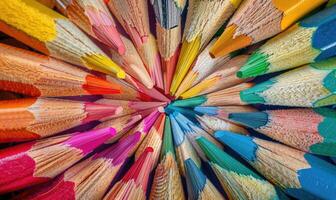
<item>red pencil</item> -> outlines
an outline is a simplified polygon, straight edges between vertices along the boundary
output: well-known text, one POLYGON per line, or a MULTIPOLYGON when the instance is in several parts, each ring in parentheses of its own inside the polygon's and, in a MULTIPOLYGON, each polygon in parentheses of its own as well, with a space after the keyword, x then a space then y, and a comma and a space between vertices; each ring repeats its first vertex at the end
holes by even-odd
POLYGON ((122 140, 103 151, 92 156, 68 169, 49 184, 39 185, 20 194, 16 199, 22 199, 29 200, 38 199, 42 200, 51 199, 55 200, 60 199, 74 200, 79 199, 102 199, 110 184, 117 174, 120 169, 127 159, 130 152, 139 139, 139 135, 133 135, 122 140))
POLYGON ((80 160, 85 156, 91 152, 97 147, 115 135, 115 130, 112 128, 107 128, 80 133, 75 133, 36 141, 22 144, 7 148, 0 151, 0 194, 21 189, 30 186, 49 181, 80 160))
POLYGON ((115 184, 108 194, 104 198, 104 200, 129 199, 146 200, 146 193, 149 177, 153 163, 152 158, 153 160, 153 150, 151 147, 147 147, 136 162, 132 166, 121 180, 115 184))

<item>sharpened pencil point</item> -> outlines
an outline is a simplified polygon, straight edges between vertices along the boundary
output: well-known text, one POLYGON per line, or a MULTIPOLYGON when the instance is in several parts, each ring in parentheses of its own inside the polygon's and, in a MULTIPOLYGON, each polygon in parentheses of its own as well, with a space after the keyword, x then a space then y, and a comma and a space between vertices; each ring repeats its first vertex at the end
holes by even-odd
POLYGON ((217 140, 228 146, 239 154, 244 158, 249 161, 253 162, 255 159, 255 153, 257 149, 257 145, 253 142, 253 139, 249 136, 247 136, 235 133, 228 131, 216 131, 214 135, 217 140))
POLYGON ((255 129, 266 125, 268 122, 268 114, 265 112, 248 112, 244 113, 230 113, 228 118, 233 121, 238 123, 255 129))
POLYGON ((203 104, 205 101, 206 103, 206 97, 202 96, 200 96, 196 97, 187 99, 179 100, 174 101, 171 105, 173 106, 184 107, 193 107, 203 104))
POLYGON ((258 53, 258 52, 251 55, 246 63, 237 73, 237 77, 241 78, 245 78, 254 77, 265 74, 268 70, 269 65, 270 65, 268 61, 267 60, 267 55, 262 54, 264 53, 258 53))
POLYGON ((209 52, 211 57, 214 58, 221 57, 240 49, 245 47, 251 44, 253 39, 245 35, 241 35, 235 36, 237 26, 233 24, 233 25, 228 26, 223 33, 211 48, 209 52))

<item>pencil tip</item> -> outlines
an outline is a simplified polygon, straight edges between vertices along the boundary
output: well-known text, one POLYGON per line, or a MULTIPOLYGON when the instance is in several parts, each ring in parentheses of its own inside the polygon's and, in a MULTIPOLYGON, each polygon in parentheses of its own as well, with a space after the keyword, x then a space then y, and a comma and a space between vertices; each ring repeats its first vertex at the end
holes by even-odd
POLYGON ((258 52, 251 55, 248 60, 245 64, 237 73, 237 77, 241 78, 245 78, 254 77, 265 74, 269 69, 269 64, 267 55, 258 52))
POLYGON ((112 94, 116 94, 121 93, 120 88, 120 86, 112 83, 110 82, 94 76, 93 75, 89 75, 84 79, 86 79, 86 83, 83 85, 83 89, 87 91, 89 93, 93 95, 97 95, 112 94))
POLYGON ((222 34, 211 48, 209 53, 212 58, 215 58, 223 56, 245 47, 249 45, 253 42, 251 38, 245 35, 241 35, 235 36, 237 27, 234 23, 233 25, 228 26, 222 34))
POLYGON ((263 98, 261 93, 268 89, 274 82, 271 78, 270 80, 258 84, 250 88, 244 90, 240 92, 240 99, 244 102, 248 104, 265 103, 266 103, 266 100, 263 98))
POLYGON ((217 112, 218 108, 216 107, 208 107, 202 106, 198 106, 194 108, 194 111, 204 114, 212 116, 217 115, 217 112))
POLYGON ((228 118, 233 121, 240 124, 256 129, 265 126, 268 122, 268 114, 265 112, 245 112, 241 113, 230 113, 228 118))
POLYGON ((206 97, 202 95, 202 96, 195 97, 187 99, 179 100, 174 101, 171 105, 173 106, 182 107, 193 107, 198 106, 204 103, 205 101, 206 103, 206 97))
POLYGON ((201 37, 199 36, 193 40, 189 42, 185 40, 183 41, 181 51, 176 68, 176 70, 173 79, 170 90, 171 95, 175 95, 176 92, 186 74, 193 63, 199 52, 201 45, 201 37))
POLYGON ((257 145, 256 145, 251 137, 235 133, 228 131, 216 131, 214 135, 217 140, 228 146, 236 152, 245 159, 252 162, 256 159, 256 157, 255 153, 257 149, 257 145))

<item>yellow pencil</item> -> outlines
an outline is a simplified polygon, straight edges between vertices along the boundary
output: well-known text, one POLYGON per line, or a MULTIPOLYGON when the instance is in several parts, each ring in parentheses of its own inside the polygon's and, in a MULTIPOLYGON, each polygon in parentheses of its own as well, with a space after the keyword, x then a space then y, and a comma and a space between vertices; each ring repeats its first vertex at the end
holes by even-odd
POLYGON ((86 68, 110 74, 116 74, 118 78, 125 78, 125 72, 115 63, 100 49, 78 28, 71 22, 68 19, 40 3, 34 0, 9 0, 0 2, 0 30, 6 34, 49 56, 63 60, 76 65, 85 66, 86 68))
POLYGON ((200 51, 204 49, 216 32, 222 25, 233 13, 238 6, 242 0, 190 0, 189 3, 188 11, 184 33, 182 41, 182 46, 181 51, 172 83, 170 91, 171 95, 174 95, 187 72, 200 52, 200 51))

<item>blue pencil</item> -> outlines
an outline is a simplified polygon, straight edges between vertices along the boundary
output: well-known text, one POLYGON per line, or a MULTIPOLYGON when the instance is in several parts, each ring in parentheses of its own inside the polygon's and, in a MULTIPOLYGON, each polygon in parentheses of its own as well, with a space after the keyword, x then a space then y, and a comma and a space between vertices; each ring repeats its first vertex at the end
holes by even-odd
POLYGON ((181 128, 175 118, 171 113, 169 117, 171 121, 172 130, 174 143, 176 155, 176 158, 179 166, 180 172, 181 175, 185 175, 184 161, 190 158, 195 162, 197 166, 201 167, 201 161, 198 155, 192 145, 183 132, 181 128))
POLYGON ((186 173, 186 179, 189 198, 189 199, 194 200, 198 199, 199 200, 215 200, 224 199, 224 198, 207 178, 199 168, 194 162, 192 159, 188 159, 184 162, 186 173))
POLYGON ((269 180, 284 190, 289 195, 301 200, 312 199, 322 199, 333 200, 336 196, 336 167, 328 162, 315 156, 278 143, 273 142, 247 136, 241 135, 226 131, 219 131, 215 133, 215 137, 220 141, 228 146, 235 151, 244 159, 248 162, 259 172, 269 180))

